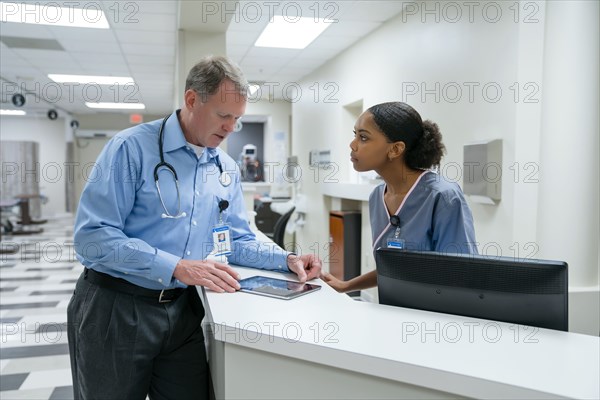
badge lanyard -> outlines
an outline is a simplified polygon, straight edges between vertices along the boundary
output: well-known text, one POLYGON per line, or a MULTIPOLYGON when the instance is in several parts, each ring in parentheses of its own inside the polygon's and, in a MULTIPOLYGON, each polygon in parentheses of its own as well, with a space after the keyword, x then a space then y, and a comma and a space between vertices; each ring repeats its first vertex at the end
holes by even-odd
POLYGON ((220 200, 218 204, 219 210, 219 219, 217 224, 212 228, 213 242, 213 250, 212 252, 214 256, 223 256, 230 255, 232 252, 231 238, 230 234, 231 230, 229 225, 223 221, 223 213, 228 207, 230 203, 226 200, 220 200))
POLYGON ((405 246, 405 241, 400 238, 401 229, 400 231, 400 218, 396 215, 392 215, 390 218, 390 224, 395 228, 393 234, 387 237, 386 243, 388 248, 392 248, 403 249, 405 246))

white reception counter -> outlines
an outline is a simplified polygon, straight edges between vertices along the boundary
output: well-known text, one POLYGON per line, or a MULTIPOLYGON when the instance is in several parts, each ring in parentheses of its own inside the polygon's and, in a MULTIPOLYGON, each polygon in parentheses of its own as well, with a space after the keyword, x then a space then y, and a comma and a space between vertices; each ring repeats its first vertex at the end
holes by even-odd
MULTIPOLYGON (((345 295, 339 294, 324 283, 317 280, 323 286, 320 291, 287 301, 244 293, 220 294, 198 288, 206 310, 205 331, 209 348, 209 358, 216 399, 376 399, 473 397, 498 399, 551 398, 600 398, 600 338, 576 334, 354 301, 345 295)), ((281 277, 279 273, 236 267, 242 277, 257 275, 281 277)))

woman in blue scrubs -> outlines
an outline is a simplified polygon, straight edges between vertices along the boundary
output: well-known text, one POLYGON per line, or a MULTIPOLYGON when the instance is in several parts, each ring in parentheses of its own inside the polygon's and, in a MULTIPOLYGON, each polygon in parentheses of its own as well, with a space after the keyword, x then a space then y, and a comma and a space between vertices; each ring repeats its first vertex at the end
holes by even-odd
MULTIPOLYGON (((372 106, 360 116, 355 125, 354 138, 350 144, 351 151, 350 155, 354 169, 360 172, 375 170, 385 181, 373 190, 369 199, 370 220, 372 231, 373 252, 380 247, 395 247, 413 250, 452 253, 477 253, 472 214, 457 183, 449 181, 434 171, 439 166, 445 151, 438 125, 428 120, 423 121, 417 111, 407 104, 400 102, 389 102, 372 106)), ((321 278, 341 293, 365 289, 377 286, 376 270, 347 281, 340 280, 326 272, 321 278)))

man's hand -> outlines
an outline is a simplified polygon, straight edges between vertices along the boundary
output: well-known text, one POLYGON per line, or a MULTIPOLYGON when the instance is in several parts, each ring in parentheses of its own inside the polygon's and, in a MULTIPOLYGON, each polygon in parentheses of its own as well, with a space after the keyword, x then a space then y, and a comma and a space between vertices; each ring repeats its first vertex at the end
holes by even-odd
POLYGON ((300 282, 305 282, 314 278, 319 277, 321 270, 322 264, 320 259, 313 254, 308 254, 300 256, 294 254, 290 254, 287 258, 287 263, 289 270, 297 274, 298 278, 300 282))
POLYGON ((240 278, 239 274, 226 264, 221 263, 210 260, 186 260, 182 259, 178 263, 175 268, 173 275, 175 278, 187 285, 199 285, 220 293, 227 292, 234 292, 240 289, 239 283, 237 282, 240 278))

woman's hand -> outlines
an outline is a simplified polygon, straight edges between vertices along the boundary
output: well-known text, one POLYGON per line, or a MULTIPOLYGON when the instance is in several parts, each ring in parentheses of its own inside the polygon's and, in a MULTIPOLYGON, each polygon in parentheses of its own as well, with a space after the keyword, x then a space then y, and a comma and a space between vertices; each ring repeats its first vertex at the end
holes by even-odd
POLYGON ((345 293, 348 289, 348 282, 346 281, 341 280, 333 276, 331 273, 326 272, 321 274, 320 278, 328 284, 337 291, 341 293, 345 293))

